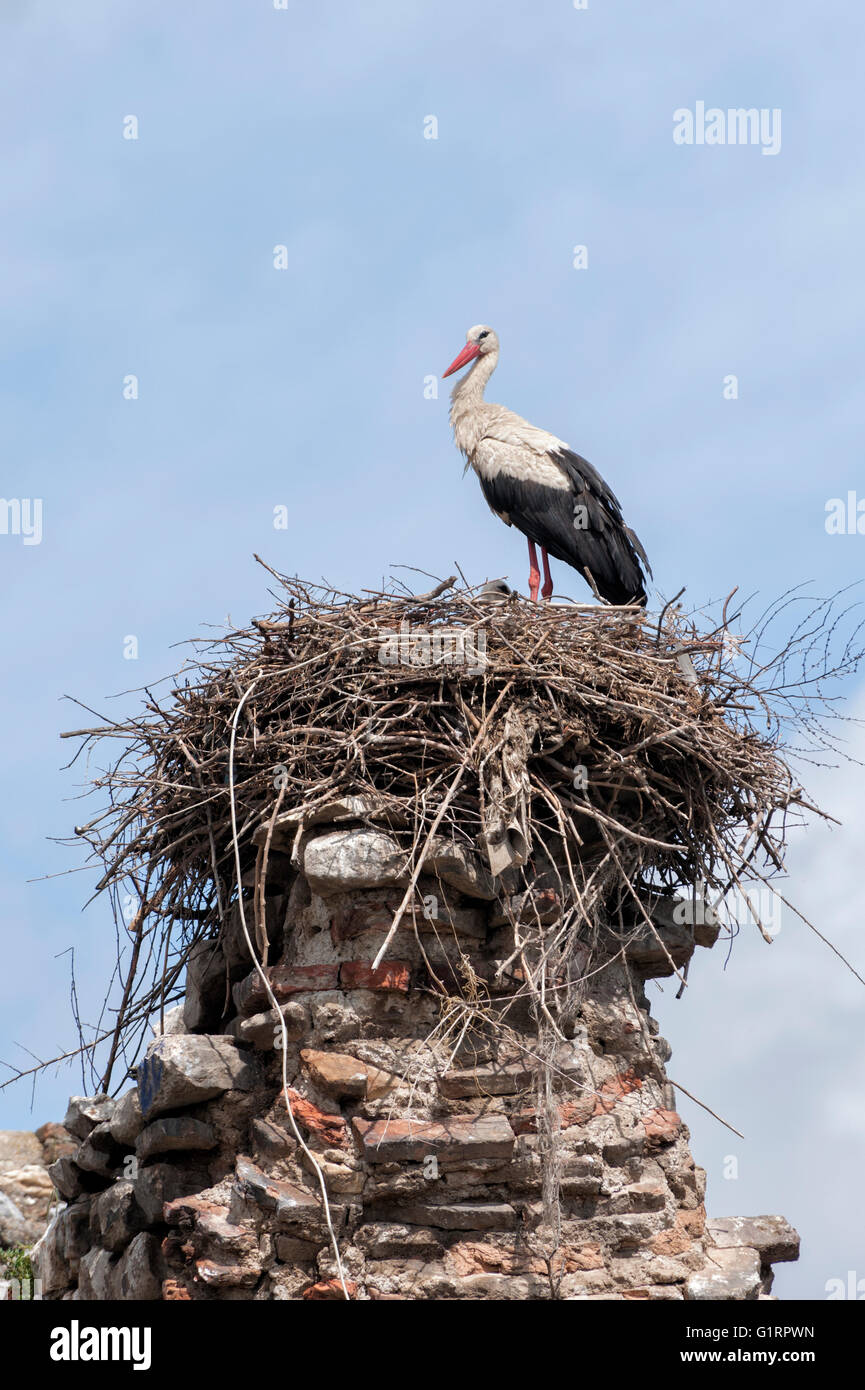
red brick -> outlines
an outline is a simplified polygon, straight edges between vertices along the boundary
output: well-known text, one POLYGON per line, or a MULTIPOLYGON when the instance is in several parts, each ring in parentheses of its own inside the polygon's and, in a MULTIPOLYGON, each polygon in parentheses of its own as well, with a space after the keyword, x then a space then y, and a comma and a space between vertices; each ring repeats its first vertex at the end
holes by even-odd
POLYGON ((601 1085, 595 1104, 594 1115, 598 1116, 608 1113, 614 1109, 619 1100, 626 1095, 642 1088, 643 1083, 633 1070, 629 1069, 617 1075, 601 1085))
MULTIPOLYGON (((338 987, 339 965, 335 962, 323 964, 267 967, 265 971, 272 990, 278 1002, 283 1002, 301 992, 333 990, 338 987)), ((233 987, 233 999, 238 1012, 245 1017, 272 1006, 258 971, 254 971, 233 987)))
POLYGON ((317 1283, 307 1288, 302 1295, 305 1300, 316 1301, 331 1300, 345 1301, 345 1292, 347 1291, 349 1298, 357 1298, 358 1286, 355 1282, 346 1280, 344 1292, 341 1281, 337 1279, 333 1279, 317 1283))
POLYGON ((559 1108, 559 1116, 562 1129, 567 1129, 586 1122, 595 1112, 595 1102, 593 1097, 580 1097, 563 1103, 559 1108))
POLYGON ((446 1265, 461 1278, 483 1273, 521 1274, 547 1274, 551 1265, 553 1274, 560 1275, 601 1269, 605 1266, 601 1248, 598 1244, 579 1247, 562 1246, 553 1254, 549 1267, 546 1257, 531 1252, 519 1240, 511 1240, 497 1244, 471 1240, 459 1241, 450 1247, 446 1257, 446 1265))
MULTIPOLYGON (((339 1115, 326 1113, 301 1096, 292 1087, 288 1089, 292 1112, 299 1125, 321 1137, 327 1144, 336 1147, 345 1147, 347 1143, 346 1121, 339 1115)), ((277 1102, 280 1109, 285 1110, 285 1100, 281 1094, 277 1102)))
MULTIPOLYGON (((567 1129, 584 1123, 595 1114, 596 1101, 594 1095, 564 1102, 558 1108, 560 1128, 567 1129)), ((535 1108, 528 1108, 511 1114, 509 1118, 514 1134, 518 1135, 537 1132, 537 1112, 535 1108)))
POLYGON ((163 1301, 191 1301, 191 1296, 188 1289, 176 1280, 172 1279, 166 1279, 162 1285, 162 1297, 163 1301))
POLYGON ((670 1143, 676 1139, 682 1131, 683 1123, 680 1116, 674 1111, 661 1108, 655 1108, 640 1118, 646 1129, 647 1141, 651 1144, 656 1145, 670 1143))
POLYGON ((196 1195, 189 1195, 174 1199, 163 1204, 163 1219, 166 1225, 178 1225, 184 1227, 191 1227, 199 1216, 206 1213, 212 1215, 224 1215, 229 1208, 196 1195))
POLYGON ((705 1208, 701 1206, 693 1209, 681 1210, 677 1212, 672 1226, 654 1236, 650 1242, 650 1249, 656 1254, 670 1256, 682 1254, 698 1239, 705 1233, 705 1208))
POLYGON ((385 961, 375 969, 366 961, 344 962, 340 968, 340 984, 343 989, 364 989, 382 991, 408 992, 410 977, 410 964, 402 961, 385 961))
POLYGON ((386 1119, 373 1122, 359 1118, 354 1119, 353 1126, 367 1161, 374 1163, 397 1161, 421 1161, 434 1154, 442 1164, 446 1164, 474 1158, 511 1158, 515 1137, 505 1116, 493 1115, 449 1116, 440 1122, 386 1119))

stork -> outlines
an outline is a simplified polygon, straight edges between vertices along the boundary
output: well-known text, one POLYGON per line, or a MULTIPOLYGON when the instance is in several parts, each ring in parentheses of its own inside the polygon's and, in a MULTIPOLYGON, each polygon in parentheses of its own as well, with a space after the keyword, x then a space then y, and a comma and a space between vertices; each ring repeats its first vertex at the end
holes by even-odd
POLYGON ((472 362, 472 368, 456 384, 451 395, 450 419, 456 444, 478 476, 481 488, 492 511, 509 526, 513 525, 527 537, 530 563, 529 586, 531 599, 536 602, 540 583, 536 546, 540 546, 544 582, 541 595, 547 601, 554 593, 548 555, 574 566, 602 598, 614 604, 647 603, 641 563, 652 573, 639 538, 624 522, 619 501, 592 465, 556 436, 534 426, 505 407, 484 401, 484 390, 498 362, 499 341, 491 327, 481 324, 468 329, 465 346, 444 373, 445 378, 472 362))

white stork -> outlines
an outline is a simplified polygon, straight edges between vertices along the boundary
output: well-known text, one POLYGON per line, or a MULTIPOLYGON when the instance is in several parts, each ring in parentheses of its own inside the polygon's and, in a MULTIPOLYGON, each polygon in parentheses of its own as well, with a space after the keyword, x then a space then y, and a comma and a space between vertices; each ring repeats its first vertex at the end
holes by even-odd
POLYGON ((483 493, 492 511, 508 525, 514 525, 527 537, 530 561, 529 585, 531 600, 537 601, 540 578, 535 544, 540 545, 544 582, 541 596, 548 600, 554 591, 547 553, 573 566, 610 604, 647 603, 641 561, 650 576, 651 570, 639 538, 625 525, 618 500, 594 468, 562 440, 534 426, 505 407, 484 401, 483 392, 498 362, 499 344, 495 331, 485 325, 475 325, 466 334, 466 345, 444 373, 445 378, 471 362, 475 365, 452 389, 450 419, 456 444, 478 476, 483 493))

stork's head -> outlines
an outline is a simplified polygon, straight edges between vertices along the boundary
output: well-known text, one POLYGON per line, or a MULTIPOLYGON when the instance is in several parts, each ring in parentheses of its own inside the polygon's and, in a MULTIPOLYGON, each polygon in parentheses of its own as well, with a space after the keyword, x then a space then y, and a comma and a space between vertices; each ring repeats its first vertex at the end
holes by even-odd
POLYGON ((488 325, 480 324, 469 329, 466 335, 466 345, 443 374, 443 377, 447 377, 478 357, 498 350, 499 344, 495 333, 488 325))

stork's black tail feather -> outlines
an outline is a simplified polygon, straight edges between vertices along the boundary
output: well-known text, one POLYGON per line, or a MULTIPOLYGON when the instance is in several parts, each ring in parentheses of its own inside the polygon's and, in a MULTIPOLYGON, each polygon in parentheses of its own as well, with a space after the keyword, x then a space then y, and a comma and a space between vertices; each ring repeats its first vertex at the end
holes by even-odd
POLYGON ((643 546, 634 532, 625 524, 618 500, 594 468, 585 459, 569 450, 558 450, 550 456, 563 468, 571 486, 553 487, 509 472, 505 467, 491 476, 479 473, 480 486, 494 514, 547 550, 549 555, 573 567, 592 586, 603 599, 617 605, 632 603, 646 604, 645 573, 652 575, 643 546))

